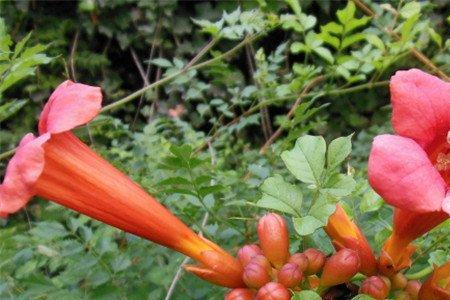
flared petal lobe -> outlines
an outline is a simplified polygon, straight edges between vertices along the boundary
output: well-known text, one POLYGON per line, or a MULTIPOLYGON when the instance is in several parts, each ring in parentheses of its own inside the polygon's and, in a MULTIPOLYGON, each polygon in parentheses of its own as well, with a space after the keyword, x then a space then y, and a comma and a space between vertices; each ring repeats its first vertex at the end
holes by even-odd
POLYGON ((83 84, 75 83, 71 81, 65 81, 59 85, 51 95, 40 116, 39 125, 39 133, 43 134, 47 132, 55 134, 70 130, 76 127, 87 123, 97 116, 101 109, 102 95, 100 88, 83 84))
POLYGON ((450 83, 445 82, 436 77, 417 69, 413 69, 406 71, 398 71, 391 79, 390 83, 391 99, 393 110, 392 122, 395 132, 399 135, 413 139, 423 148, 427 150, 430 145, 439 139, 445 138, 450 128, 450 83))
POLYGON ((441 210, 446 192, 446 184, 439 173, 433 166, 424 150, 414 141, 405 137, 390 135, 380 135, 375 138, 373 144, 369 159, 368 170, 369 182, 374 189, 386 202, 395 207, 416 212, 431 212, 441 210))
POLYGON ((419 299, 428 300, 446 300, 450 299, 450 262, 447 263, 435 269, 431 276, 427 280, 422 286, 419 292, 419 299))
POLYGON ((25 206, 34 194, 34 184, 42 172, 44 167, 44 155, 43 144, 51 137, 47 134, 36 138, 30 133, 23 137, 18 147, 14 156, 10 161, 6 170, 4 181, 0 186, 0 217, 4 218, 11 214, 16 212, 25 206))

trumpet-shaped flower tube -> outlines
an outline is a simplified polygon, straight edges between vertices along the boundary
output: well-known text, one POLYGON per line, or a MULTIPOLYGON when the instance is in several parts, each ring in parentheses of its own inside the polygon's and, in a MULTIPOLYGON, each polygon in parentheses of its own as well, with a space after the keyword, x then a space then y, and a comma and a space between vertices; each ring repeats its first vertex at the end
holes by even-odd
POLYGON ((422 286, 419 292, 419 299, 434 300, 446 300, 450 299, 450 262, 448 262, 440 267, 436 268, 432 274, 422 286))
POLYGON ((384 246, 380 260, 380 268, 387 275, 393 274, 410 265, 410 257, 414 250, 414 246, 409 244, 415 239, 427 232, 448 218, 450 213, 450 198, 447 194, 450 182, 450 84, 443 81, 436 77, 415 69, 407 71, 399 71, 391 79, 390 88, 393 111, 392 122, 396 135, 380 135, 375 138, 370 155, 368 170, 370 183, 376 192, 389 204, 395 207, 393 233, 384 246))
POLYGON ((228 287, 242 287, 242 268, 239 262, 215 244, 197 235, 138 185, 94 152, 74 135, 70 130, 92 120, 100 112, 102 97, 100 88, 66 81, 54 91, 40 116, 38 138, 28 133, 21 141, 14 156, 8 164, 4 180, 0 187, 0 216, 4 217, 21 209, 35 195, 45 198, 110 225, 178 251, 200 262, 199 268, 210 271, 209 281, 228 287))
POLYGON ((361 263, 360 272, 368 276, 374 275, 377 268, 377 262, 374 254, 367 240, 357 225, 351 221, 349 217, 341 205, 338 204, 334 213, 330 216, 327 224, 325 228, 326 233, 331 239, 336 250, 347 248, 356 251, 360 257, 361 263))

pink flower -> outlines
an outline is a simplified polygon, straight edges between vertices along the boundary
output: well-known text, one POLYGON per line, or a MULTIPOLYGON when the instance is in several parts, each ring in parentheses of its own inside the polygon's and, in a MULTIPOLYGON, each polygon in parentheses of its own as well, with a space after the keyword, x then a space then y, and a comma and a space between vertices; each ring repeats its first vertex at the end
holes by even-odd
POLYGON ((450 85, 436 77, 415 69, 405 71, 399 71, 391 79, 390 87, 393 110, 392 122, 396 135, 380 135, 375 138, 370 155, 368 170, 370 183, 376 192, 389 204, 395 207, 394 224, 393 232, 383 249, 381 266, 385 273, 395 272, 410 265, 410 257, 414 249, 410 242, 427 232, 448 218, 450 213, 450 199, 447 195, 450 182, 450 85))

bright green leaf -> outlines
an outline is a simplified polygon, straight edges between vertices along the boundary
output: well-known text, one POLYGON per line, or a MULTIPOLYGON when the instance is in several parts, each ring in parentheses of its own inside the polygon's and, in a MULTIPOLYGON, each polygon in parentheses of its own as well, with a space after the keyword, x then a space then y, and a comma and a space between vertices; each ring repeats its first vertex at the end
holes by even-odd
POLYGON ((326 143, 322 136, 313 136, 307 135, 297 139, 296 143, 293 149, 289 151, 284 151, 281 155, 281 157, 289 171, 299 180, 306 183, 312 183, 318 186, 320 186, 325 163, 326 143))

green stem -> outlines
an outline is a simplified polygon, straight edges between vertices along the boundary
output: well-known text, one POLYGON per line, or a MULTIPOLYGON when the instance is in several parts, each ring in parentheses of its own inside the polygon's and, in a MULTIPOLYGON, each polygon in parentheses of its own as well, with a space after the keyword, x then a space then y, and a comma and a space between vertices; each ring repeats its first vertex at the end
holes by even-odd
POLYGON ((16 149, 12 149, 10 150, 9 150, 0 154, 0 161, 7 158, 15 153, 16 149))
POLYGON ((432 273, 433 272, 433 268, 430 266, 429 266, 415 273, 405 275, 408 280, 417 280, 422 278, 432 273))

